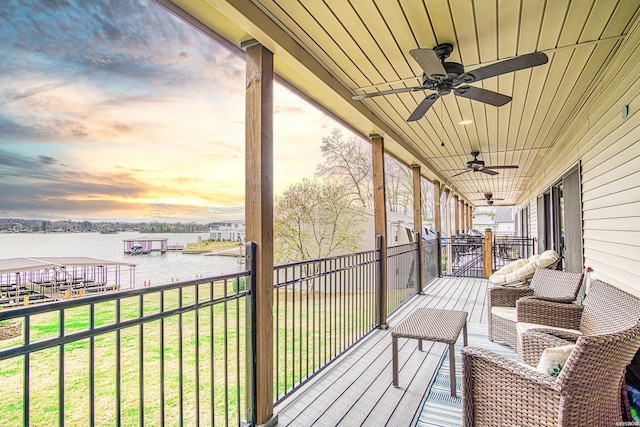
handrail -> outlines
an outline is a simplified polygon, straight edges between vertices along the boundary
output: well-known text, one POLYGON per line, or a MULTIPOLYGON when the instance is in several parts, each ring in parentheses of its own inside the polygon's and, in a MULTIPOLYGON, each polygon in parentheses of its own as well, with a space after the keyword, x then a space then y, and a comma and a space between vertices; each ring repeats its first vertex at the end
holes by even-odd
MULTIPOLYGON (((114 424, 145 423, 171 424, 186 411, 197 410, 196 419, 218 420, 225 424, 254 424, 257 393, 255 379, 256 360, 255 349, 255 244, 247 243, 246 270, 237 273, 141 288, 109 292, 70 300, 0 311, 0 320, 23 320, 24 330, 21 341, 0 347, 0 361, 23 369, 11 383, 24 385, 22 393, 7 393, 17 399, 13 405, 22 414, 18 422, 14 411, 7 418, 26 425, 33 423, 63 423, 69 414, 77 415, 78 408, 59 406, 56 414, 35 413, 33 408, 41 404, 41 391, 31 387, 36 377, 51 376, 48 382, 57 385, 53 402, 63 402, 68 392, 65 384, 74 384, 82 378, 89 386, 87 423, 93 423, 95 408, 102 404, 104 396, 96 392, 97 388, 112 387, 116 402, 112 416, 114 424), (108 347, 115 357, 107 386, 97 365, 108 347), (70 362, 86 344, 89 369, 81 374, 74 370, 70 362), (52 350, 57 354, 57 361, 45 370, 37 368, 52 350), (161 389, 155 410, 144 397, 161 389), (212 389, 207 399, 200 399, 200 389, 212 389), (178 369, 177 382, 170 381, 167 374, 178 369), (172 407, 166 396, 177 396, 172 407), (187 393, 195 399, 186 399, 187 393)), ((274 266, 274 395, 277 403, 299 388, 378 327, 380 249, 274 266)), ((387 248, 387 315, 397 310, 438 274, 437 241, 425 241, 422 246, 415 242, 387 248), (416 263, 421 258, 423 278, 416 263), (416 256, 421 246, 423 258, 416 256)))

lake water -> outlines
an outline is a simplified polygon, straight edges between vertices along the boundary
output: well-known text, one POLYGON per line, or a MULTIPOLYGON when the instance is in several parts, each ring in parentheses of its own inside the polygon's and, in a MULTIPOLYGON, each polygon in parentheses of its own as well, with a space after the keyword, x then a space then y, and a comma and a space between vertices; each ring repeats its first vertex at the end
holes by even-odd
MULTIPOLYGON (((222 256, 205 256, 201 254, 183 254, 179 251, 169 251, 162 256, 158 251, 147 255, 125 255, 123 240, 142 236, 168 238, 168 245, 185 244, 198 241, 199 236, 203 241, 209 238, 209 233, 146 233, 131 232, 112 234, 86 233, 50 233, 44 234, 32 233, 0 234, 0 259, 23 257, 31 257, 35 258, 49 256, 88 257, 135 264, 135 286, 142 287, 145 280, 153 285, 182 281, 194 279, 198 276, 208 277, 237 272, 244 270, 244 264, 239 264, 237 258, 222 256)), ((123 277, 127 276, 126 285, 128 285, 128 268, 123 268, 123 277)), ((153 246, 159 248, 159 241, 153 246)))

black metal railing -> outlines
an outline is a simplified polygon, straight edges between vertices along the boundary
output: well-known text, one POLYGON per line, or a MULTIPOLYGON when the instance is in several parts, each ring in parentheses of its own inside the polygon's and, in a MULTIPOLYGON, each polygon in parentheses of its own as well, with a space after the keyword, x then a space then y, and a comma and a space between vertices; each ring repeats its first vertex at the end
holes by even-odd
POLYGON ((0 386, 2 390, 2 424, 7 425, 242 425, 252 412, 252 396, 246 394, 252 370, 246 362, 252 340, 247 341, 247 328, 251 318, 250 271, 240 273, 165 285, 98 294, 81 298, 2 311, 0 317, 6 323, 21 322, 22 332, 17 338, 0 341, 0 386))
MULTIPOLYGON (((247 270, 240 273, 171 284, 98 294, 70 300, 0 311, 0 320, 21 323, 21 336, 0 342, 0 386, 5 394, 3 401, 3 422, 9 425, 249 425, 253 422, 255 402, 255 346, 254 321, 255 245, 247 244, 247 270)), ((381 249, 274 267, 274 400, 278 403, 377 327, 380 319, 380 263, 381 249)), ((387 314, 393 313, 419 291, 418 242, 387 248, 387 314)), ((422 281, 425 285, 439 275, 439 243, 435 241, 423 241, 422 281)), ((461 259, 467 250, 460 240, 447 240, 455 259, 461 259)))
POLYGON ((420 291, 419 286, 417 254, 418 243, 416 242, 406 244, 387 248, 387 314, 391 314, 399 308, 409 299, 420 291))
POLYGON ((535 254, 535 238, 531 238, 514 236, 494 236, 492 247, 493 257, 493 272, 512 262, 515 260, 523 258, 528 258, 535 254))
POLYGON ((275 372, 274 393, 277 403, 315 374, 376 327, 376 280, 379 252, 375 250, 337 257, 290 264, 274 267, 274 339, 275 353, 274 368, 275 372))
POLYGON ((463 236, 455 236, 448 238, 441 238, 442 264, 442 275, 461 277, 483 277, 483 237, 463 236))
POLYGON ((440 269, 438 265, 438 250, 439 252, 438 240, 433 239, 422 240, 422 246, 423 250, 422 255, 422 280, 423 286, 426 286, 436 278, 439 277, 440 269))

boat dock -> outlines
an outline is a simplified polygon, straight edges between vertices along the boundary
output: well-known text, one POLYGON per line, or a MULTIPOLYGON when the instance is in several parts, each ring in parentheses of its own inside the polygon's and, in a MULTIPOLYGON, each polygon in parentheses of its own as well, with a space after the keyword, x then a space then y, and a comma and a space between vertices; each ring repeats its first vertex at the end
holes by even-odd
POLYGON ((184 249, 184 245, 179 244, 169 245, 167 238, 157 237, 140 237, 136 238, 128 239, 123 240, 124 244, 124 254, 137 255, 149 254, 152 252, 159 252, 163 254, 169 251, 181 251, 184 249))
POLYGON ((84 257, 42 257, 38 258, 13 258, 0 260, 0 309, 68 299, 96 293, 126 289, 135 287, 135 264, 84 257), (129 283, 123 283, 121 278, 126 278, 125 267, 129 267, 129 283))

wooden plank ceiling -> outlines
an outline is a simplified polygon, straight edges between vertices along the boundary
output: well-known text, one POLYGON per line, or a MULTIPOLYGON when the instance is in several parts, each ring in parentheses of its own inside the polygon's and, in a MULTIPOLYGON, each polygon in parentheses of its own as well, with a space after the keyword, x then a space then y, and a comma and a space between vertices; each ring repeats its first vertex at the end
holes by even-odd
MULTIPOLYGON (((451 43, 455 48, 447 61, 462 63, 468 71, 512 57, 538 51, 546 52, 550 60, 545 65, 483 80, 472 85, 511 96, 514 100, 500 108, 448 94, 438 99, 422 120, 407 123, 406 119, 430 91, 410 92, 358 100, 403 140, 400 145, 409 146, 415 155, 407 160, 430 165, 461 197, 477 205, 483 205, 483 193, 490 192, 505 205, 521 203, 520 197, 553 145, 563 142, 563 133, 579 109, 599 87, 600 75, 614 56, 631 24, 640 15, 640 0, 520 0, 251 0, 266 18, 252 18, 252 26, 244 25, 246 33, 260 41, 274 24, 280 28, 312 57, 353 95, 397 88, 419 86, 423 71, 408 53, 414 48, 431 48, 440 43, 451 43), (462 171, 472 151, 480 151, 480 158, 488 165, 518 165, 519 169, 503 170, 496 177, 473 171, 453 177, 462 171), (463 119, 473 120, 473 124, 459 125, 463 119)), ((245 11, 233 1, 207 1, 225 15, 231 9, 245 11)), ((347 111, 331 110, 357 130, 363 127, 350 121, 347 111)), ((300 89, 314 99, 313 88, 300 85, 300 89)), ((407 157, 395 152, 403 160, 407 157)))

